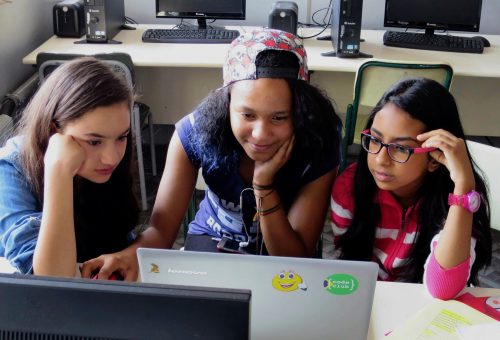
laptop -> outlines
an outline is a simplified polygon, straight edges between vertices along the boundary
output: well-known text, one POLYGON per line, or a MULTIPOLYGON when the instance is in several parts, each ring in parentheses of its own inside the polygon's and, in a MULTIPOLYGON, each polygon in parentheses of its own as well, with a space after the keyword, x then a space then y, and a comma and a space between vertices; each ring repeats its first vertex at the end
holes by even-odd
MULTIPOLYGON (((378 265, 371 262, 362 262, 318 259, 213 253, 139 248, 137 251, 141 282, 206 287, 248 289, 252 291, 250 330, 251 339, 284 339, 288 340, 301 339, 348 339, 366 339, 367 335, 378 269, 378 265)), ((230 320, 220 320, 221 335, 225 326, 230 320)))

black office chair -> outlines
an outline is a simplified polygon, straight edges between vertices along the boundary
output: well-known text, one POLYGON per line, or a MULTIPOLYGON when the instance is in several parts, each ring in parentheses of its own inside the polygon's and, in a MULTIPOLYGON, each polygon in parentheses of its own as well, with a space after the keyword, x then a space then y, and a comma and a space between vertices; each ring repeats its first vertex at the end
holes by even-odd
MULTIPOLYGON (((131 129, 136 139, 137 157, 139 174, 141 198, 141 205, 143 210, 147 210, 147 199, 145 181, 144 166, 142 148, 142 142, 141 129, 147 124, 149 128, 152 169, 153 176, 157 175, 154 135, 152 114, 148 106, 142 103, 135 102, 131 110, 132 115, 131 124, 131 129)), ((92 56, 103 61, 112 66, 113 69, 124 78, 131 87, 134 87, 134 66, 130 55, 123 53, 110 53, 106 54, 96 54, 92 56)), ((70 54, 46 53, 42 52, 37 55, 37 65, 39 77, 41 83, 48 77, 53 70, 63 63, 69 60, 84 56, 79 54, 70 54)))

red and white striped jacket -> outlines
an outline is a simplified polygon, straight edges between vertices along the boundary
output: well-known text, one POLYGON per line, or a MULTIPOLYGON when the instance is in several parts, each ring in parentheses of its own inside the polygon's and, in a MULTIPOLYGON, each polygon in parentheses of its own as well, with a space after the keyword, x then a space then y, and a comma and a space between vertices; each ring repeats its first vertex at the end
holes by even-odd
MULTIPOLYGON (((418 201, 414 206, 404 209, 390 192, 385 190, 378 190, 373 203, 380 205, 381 217, 376 226, 373 254, 372 260, 379 264, 378 280, 391 281, 396 281, 400 280, 399 274, 401 273, 404 263, 409 257, 411 248, 417 237, 417 219, 419 207, 418 201)), ((433 251, 439 239, 438 233, 431 242, 431 253, 425 264, 424 282, 433 296, 445 299, 455 296, 466 284, 475 255, 474 249, 475 239, 471 243, 471 258, 453 268, 447 269, 441 268, 435 259, 433 251)), ((333 187, 331 199, 331 219, 335 241, 346 231, 352 220, 354 209, 354 177, 356 169, 355 164, 345 169, 343 173, 338 176, 333 187)))

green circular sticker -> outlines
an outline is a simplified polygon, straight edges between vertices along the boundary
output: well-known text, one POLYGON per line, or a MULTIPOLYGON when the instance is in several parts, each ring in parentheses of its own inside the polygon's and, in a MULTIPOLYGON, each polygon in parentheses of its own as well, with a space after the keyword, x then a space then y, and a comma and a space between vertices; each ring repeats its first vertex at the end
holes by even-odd
POLYGON ((358 289, 359 285, 358 279, 348 274, 333 274, 328 277, 324 280, 323 285, 326 289, 329 292, 336 295, 348 295, 354 293, 358 289))

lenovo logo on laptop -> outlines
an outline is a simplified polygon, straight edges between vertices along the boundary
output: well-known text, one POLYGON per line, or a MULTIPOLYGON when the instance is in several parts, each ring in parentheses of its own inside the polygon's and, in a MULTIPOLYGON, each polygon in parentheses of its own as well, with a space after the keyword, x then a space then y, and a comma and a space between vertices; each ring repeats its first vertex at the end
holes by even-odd
POLYGON ((198 275, 202 276, 207 275, 207 272, 205 271, 187 270, 180 269, 176 269, 168 268, 167 273, 172 274, 192 275, 198 275))
MULTIPOLYGON (((168 267, 167 272, 169 274, 191 275, 195 275, 204 276, 208 274, 207 271, 188 270, 184 269, 178 269, 168 267)), ((160 266, 154 263, 150 263, 150 273, 160 274, 161 273, 160 268, 160 266)))

